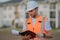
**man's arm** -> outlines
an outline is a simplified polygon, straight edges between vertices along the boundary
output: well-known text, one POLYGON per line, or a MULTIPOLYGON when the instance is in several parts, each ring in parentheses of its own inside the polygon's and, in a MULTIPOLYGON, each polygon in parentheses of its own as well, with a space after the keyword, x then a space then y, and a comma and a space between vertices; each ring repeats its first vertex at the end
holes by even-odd
POLYGON ((26 19, 23 24, 22 32, 26 31, 27 29, 27 19, 26 19))
POLYGON ((24 24, 23 26, 22 33, 24 30, 25 32, 27 28, 24 24))
POLYGON ((44 35, 48 36, 52 36, 53 33, 52 30, 49 19, 46 23, 46 28, 44 29, 46 29, 48 33, 44 35))

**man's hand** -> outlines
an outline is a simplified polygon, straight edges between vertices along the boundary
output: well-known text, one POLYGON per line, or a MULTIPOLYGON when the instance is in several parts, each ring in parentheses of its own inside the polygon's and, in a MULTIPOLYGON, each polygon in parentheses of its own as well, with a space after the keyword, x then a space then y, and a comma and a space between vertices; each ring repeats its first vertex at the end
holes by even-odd
POLYGON ((44 38, 50 39, 48 38, 53 38, 53 32, 52 31, 48 31, 48 34, 44 34, 47 36, 44 38))
POLYGON ((30 35, 26 36, 26 35, 21 37, 23 38, 21 39, 25 40, 29 40, 30 39, 30 35))

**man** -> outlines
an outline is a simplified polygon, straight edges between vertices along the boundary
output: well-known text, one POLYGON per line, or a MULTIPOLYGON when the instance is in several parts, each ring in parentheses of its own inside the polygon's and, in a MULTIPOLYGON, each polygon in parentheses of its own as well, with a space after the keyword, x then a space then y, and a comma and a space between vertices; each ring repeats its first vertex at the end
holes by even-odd
MULTIPOLYGON (((43 16, 39 15, 38 14, 38 4, 34 1, 29 1, 27 4, 27 8, 26 12, 28 13, 30 17, 24 22, 23 31, 29 30, 35 33, 36 34, 36 38, 30 39, 31 40, 43 40, 44 37, 48 36, 52 36, 52 32, 51 29, 52 31, 49 20, 47 20, 49 19, 43 16), (42 37, 43 37, 43 38, 42 39, 42 37)), ((14 30, 12 30, 12 33, 15 34, 19 34, 19 32, 14 30)), ((24 36, 23 39, 26 40, 24 39, 29 38, 29 34, 28 36, 24 36)), ((45 39, 44 38, 44 40, 45 40, 45 39)))
MULTIPOLYGON (((50 22, 49 21, 48 18, 45 17, 40 15, 38 15, 38 4, 35 1, 30 1, 27 3, 27 10, 26 11, 29 14, 30 18, 27 19, 24 23, 24 26, 23 26, 23 31, 29 30, 37 34, 37 36, 41 36, 42 37, 42 36, 52 36, 52 32, 51 32, 51 26, 50 26, 50 22)), ((36 40, 38 40, 38 39, 35 38, 34 40, 36 39, 36 40)), ((27 37, 27 36, 26 36, 27 37)), ((40 39, 39 40, 40 40, 40 39)))

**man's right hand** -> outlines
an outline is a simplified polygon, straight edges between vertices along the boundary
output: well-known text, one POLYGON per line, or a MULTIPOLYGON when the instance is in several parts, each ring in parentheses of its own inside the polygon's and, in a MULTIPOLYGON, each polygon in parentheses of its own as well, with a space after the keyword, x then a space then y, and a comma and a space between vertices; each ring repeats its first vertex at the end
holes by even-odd
POLYGON ((21 39, 25 40, 29 40, 30 39, 30 35, 26 36, 26 35, 21 37, 23 38, 21 39))

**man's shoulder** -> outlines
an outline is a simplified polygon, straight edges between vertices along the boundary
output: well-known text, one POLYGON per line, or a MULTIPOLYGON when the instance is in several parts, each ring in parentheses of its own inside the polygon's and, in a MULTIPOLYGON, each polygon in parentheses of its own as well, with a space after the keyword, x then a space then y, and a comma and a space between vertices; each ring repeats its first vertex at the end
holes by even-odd
POLYGON ((47 19, 49 18, 41 15, 39 15, 39 18, 42 18, 43 21, 43 19, 47 19))
POLYGON ((43 16, 42 15, 43 19, 47 19, 48 21, 48 17, 43 16))

